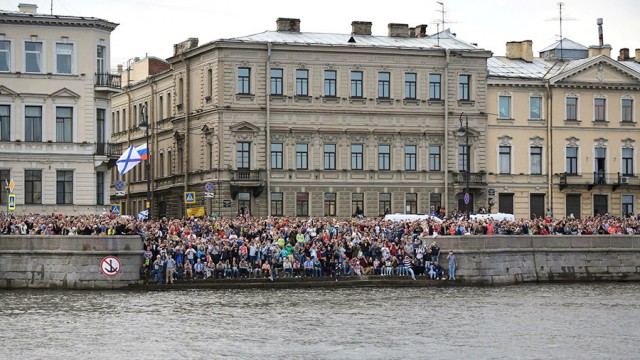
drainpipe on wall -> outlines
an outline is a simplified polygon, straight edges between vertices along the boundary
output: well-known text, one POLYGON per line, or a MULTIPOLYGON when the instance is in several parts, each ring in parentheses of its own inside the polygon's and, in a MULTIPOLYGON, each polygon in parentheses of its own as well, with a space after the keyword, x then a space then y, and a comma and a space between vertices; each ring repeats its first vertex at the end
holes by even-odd
POLYGON ((151 210, 151 214, 156 214, 156 212, 153 208, 155 178, 154 173, 155 165, 154 161, 158 158, 153 150, 157 148, 157 121, 151 121, 156 119, 155 111, 156 107, 157 83, 155 78, 151 78, 149 81, 151 92, 151 97, 147 111, 148 117, 147 119, 148 125, 152 131, 150 134, 151 138, 151 147, 148 151, 150 169, 149 170, 149 175, 151 179, 150 184, 151 184, 149 204, 151 210))
POLYGON ((545 79, 545 85, 547 93, 547 157, 547 191, 549 195, 547 206, 553 213, 553 192, 552 175, 553 164, 552 151, 553 147, 552 130, 551 124, 552 122, 552 112, 553 108, 552 101, 552 92, 550 88, 549 81, 545 79))
POLYGON ((272 53, 272 43, 268 41, 267 46, 267 50, 266 73, 265 79, 266 97, 266 147, 265 151, 266 175, 267 208, 267 216, 271 215, 271 203, 270 199, 271 195, 270 188, 270 170, 271 166, 270 161, 270 144, 271 146, 270 137, 270 82, 269 78, 271 51, 272 53))
POLYGON ((449 212, 448 202, 449 200, 449 194, 448 165, 449 165, 448 158, 449 146, 448 135, 448 120, 449 106, 448 83, 448 72, 450 61, 450 50, 445 48, 445 54, 446 62, 444 72, 444 142, 444 149, 443 153, 444 157, 444 197, 445 217, 449 212))
MULTIPOLYGON (((189 166, 189 139, 190 117, 189 119, 190 108, 189 104, 190 100, 189 95, 189 79, 190 73, 189 64, 188 60, 184 58, 184 54, 180 55, 181 60, 185 67, 185 78, 183 90, 184 92, 184 96, 183 103, 185 115, 185 133, 184 156, 184 192, 188 192, 189 166)), ((185 216, 186 214, 186 206, 185 208, 185 216)))
MULTIPOLYGON (((131 136, 132 128, 126 123, 132 124, 132 101, 130 91, 130 80, 128 83, 126 90, 127 99, 128 103, 127 104, 128 119, 129 120, 125 121, 124 127, 129 130, 127 130, 127 147, 131 142, 131 136)), ((128 213, 130 205, 130 199, 131 187, 130 182, 126 182, 127 186, 126 195, 125 206, 128 213)), ((123 148, 123 153, 128 149, 123 148)), ((117 172, 117 166, 116 169, 117 172)))

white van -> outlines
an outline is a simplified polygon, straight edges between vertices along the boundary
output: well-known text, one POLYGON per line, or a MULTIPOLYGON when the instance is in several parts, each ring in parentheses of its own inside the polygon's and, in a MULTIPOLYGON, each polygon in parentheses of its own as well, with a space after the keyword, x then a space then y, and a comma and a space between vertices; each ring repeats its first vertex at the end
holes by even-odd
POLYGON ((385 220, 397 222, 406 221, 421 221, 428 220, 432 219, 439 223, 443 222, 441 219, 424 214, 401 214, 397 213, 395 214, 391 214, 385 215, 385 220))
POLYGON ((506 220, 509 221, 513 221, 515 220, 515 216, 511 214, 501 213, 498 213, 494 214, 482 214, 470 215, 471 220, 485 220, 492 219, 498 221, 506 220))

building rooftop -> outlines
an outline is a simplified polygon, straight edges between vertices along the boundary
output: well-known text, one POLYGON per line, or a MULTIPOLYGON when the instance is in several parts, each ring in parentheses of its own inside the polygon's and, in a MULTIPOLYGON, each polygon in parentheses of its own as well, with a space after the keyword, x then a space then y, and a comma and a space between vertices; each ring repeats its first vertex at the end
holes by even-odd
POLYGON ((562 50, 579 50, 588 51, 588 47, 578 43, 566 38, 565 38, 560 41, 557 41, 554 43, 539 51, 542 52, 562 48, 562 50))
POLYGON ((34 25, 60 26, 75 27, 91 27, 112 32, 119 24, 102 19, 93 17, 84 17, 61 15, 52 15, 33 13, 29 13, 18 11, 10 11, 0 9, 0 24, 34 25))
POLYGON ((521 59, 512 59, 502 56, 488 58, 487 64, 489 75, 493 77, 515 78, 538 79, 543 79, 545 76, 554 65, 554 61, 550 61, 540 58, 534 58, 532 62, 528 62, 521 59))
POLYGON ((488 51, 456 38, 448 29, 439 33, 425 37, 402 37, 367 35, 361 35, 303 32, 279 31, 266 31, 261 33, 235 38, 222 39, 219 41, 236 42, 268 42, 280 44, 297 45, 336 46, 370 47, 385 48, 422 49, 443 49, 477 51, 488 51), (350 42, 351 37, 355 42, 350 42))

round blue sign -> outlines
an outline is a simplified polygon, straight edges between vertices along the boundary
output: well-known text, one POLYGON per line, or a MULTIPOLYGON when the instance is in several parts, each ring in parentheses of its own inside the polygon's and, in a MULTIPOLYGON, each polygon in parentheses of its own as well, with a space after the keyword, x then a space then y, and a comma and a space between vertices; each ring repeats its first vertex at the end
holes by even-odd
POLYGON ((124 189, 126 185, 126 183, 122 181, 116 181, 114 185, 117 190, 120 191, 124 189))
POLYGON ((214 185, 211 183, 209 182, 205 184, 205 190, 208 192, 212 192, 214 189, 214 185))

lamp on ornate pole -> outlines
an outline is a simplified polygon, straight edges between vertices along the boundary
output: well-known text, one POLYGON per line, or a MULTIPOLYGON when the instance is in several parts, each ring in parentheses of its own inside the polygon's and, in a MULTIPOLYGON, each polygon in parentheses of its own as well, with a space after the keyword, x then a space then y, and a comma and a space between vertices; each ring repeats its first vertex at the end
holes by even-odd
POLYGON ((464 198, 465 206, 465 210, 466 218, 469 219, 469 208, 470 196, 469 192, 470 170, 470 156, 469 141, 469 137, 468 116, 463 112, 459 116, 460 127, 457 131, 459 135, 465 135, 466 141, 465 154, 466 158, 465 165, 465 179, 466 181, 464 198), (465 117, 465 121, 464 128, 462 121, 463 116, 465 117))
POLYGON ((145 172, 147 183, 147 194, 146 207, 148 212, 146 218, 151 219, 151 187, 150 164, 151 158, 150 154, 149 143, 149 131, 150 125, 148 121, 148 110, 146 104, 142 106, 143 119, 139 126, 141 129, 145 130, 146 143, 147 147, 147 159, 145 165, 145 172))

